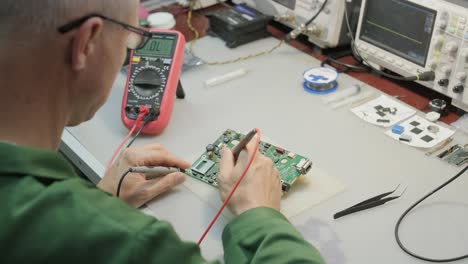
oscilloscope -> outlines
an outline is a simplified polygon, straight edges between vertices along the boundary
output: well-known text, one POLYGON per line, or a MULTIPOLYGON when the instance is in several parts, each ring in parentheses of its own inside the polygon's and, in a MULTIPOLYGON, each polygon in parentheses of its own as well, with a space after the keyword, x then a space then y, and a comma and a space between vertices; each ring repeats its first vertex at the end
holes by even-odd
MULTIPOLYGON (((350 43, 350 39, 344 18, 346 3, 352 26, 356 24, 359 13, 359 8, 362 0, 345 1, 347 0, 328 0, 323 10, 313 23, 309 26, 304 33, 308 37, 308 41, 322 48, 332 48, 345 45, 350 43)), ((265 14, 273 16, 278 22, 291 28, 295 28, 304 23, 320 10, 325 0, 234 0, 233 2, 237 4, 244 3, 265 14)))
POLYGON ((434 81, 418 82, 425 86, 452 98, 452 104, 464 110, 468 110, 468 90, 466 92, 468 68, 468 1, 414 0, 363 0, 356 35, 356 48, 365 61, 376 66, 390 70, 404 76, 414 76, 421 72, 434 71, 436 77, 434 81))

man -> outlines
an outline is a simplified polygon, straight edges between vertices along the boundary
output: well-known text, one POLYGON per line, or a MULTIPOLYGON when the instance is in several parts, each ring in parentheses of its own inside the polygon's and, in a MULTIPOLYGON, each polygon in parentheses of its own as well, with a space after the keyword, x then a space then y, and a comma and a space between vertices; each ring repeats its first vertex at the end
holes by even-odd
MULTIPOLYGON (((138 0, 1 0, 0 5, 0 197, 1 204, 0 217, 0 262, 7 263, 206 263, 195 243, 181 241, 169 224, 144 215, 135 209, 184 180, 184 174, 174 173, 158 179, 148 180, 137 174, 129 174, 121 192, 122 202, 115 197, 117 183, 122 173, 131 166, 155 166, 162 165, 188 168, 190 164, 175 156, 161 146, 156 144, 126 149, 96 188, 75 176, 71 167, 56 153, 64 126, 77 125, 91 118, 106 99, 113 82, 125 57, 126 47, 135 48, 145 39, 126 24, 136 25, 138 0)), ((227 207, 237 216, 225 229, 222 236, 226 263, 323 263, 320 256, 279 212, 280 198, 280 185, 278 172, 269 160, 258 153, 249 171, 227 207)), ((231 150, 223 149, 220 167, 219 187, 221 198, 225 199, 239 177, 254 149, 250 143, 235 162, 231 150)))

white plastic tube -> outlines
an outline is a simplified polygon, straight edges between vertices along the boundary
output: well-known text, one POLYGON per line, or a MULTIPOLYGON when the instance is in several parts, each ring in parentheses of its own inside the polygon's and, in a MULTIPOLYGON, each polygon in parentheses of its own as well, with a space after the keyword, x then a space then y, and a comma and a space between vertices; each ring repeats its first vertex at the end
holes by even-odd
POLYGON ((367 99, 373 96, 375 94, 371 91, 364 91, 363 93, 357 94, 339 102, 332 104, 332 108, 335 109, 345 106, 353 104, 367 99))
POLYGON ((205 80, 205 85, 208 86, 214 86, 230 81, 234 79, 239 78, 245 75, 250 71, 246 70, 248 69, 242 68, 241 69, 228 73, 224 75, 212 78, 206 81, 205 80))
POLYGON ((326 104, 328 104, 338 102, 354 95, 359 93, 361 90, 361 86, 357 84, 354 85, 348 88, 346 88, 342 90, 331 94, 323 98, 323 102, 326 104))

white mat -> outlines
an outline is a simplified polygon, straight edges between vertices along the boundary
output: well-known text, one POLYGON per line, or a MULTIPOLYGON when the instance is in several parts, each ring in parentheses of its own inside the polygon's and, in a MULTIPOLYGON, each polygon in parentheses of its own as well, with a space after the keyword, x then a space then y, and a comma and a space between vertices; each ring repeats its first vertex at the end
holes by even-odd
MULTIPOLYGON (((308 174, 299 178, 291 188, 288 194, 282 197, 281 206, 281 211, 287 218, 291 218, 310 208, 331 198, 341 192, 345 190, 344 184, 334 177, 330 176, 318 167, 313 167, 308 174)), ((218 190, 218 189, 191 177, 188 177, 184 185, 204 201, 212 206, 213 208, 217 209, 222 205, 218 190)), ((226 217, 231 218, 232 214, 227 209, 222 213, 226 217)))
POLYGON ((401 103, 389 98, 389 97, 382 95, 376 99, 369 102, 361 105, 350 110, 354 113, 354 114, 369 123, 373 124, 377 126, 386 127, 390 127, 410 117, 417 112, 401 103), (394 114, 389 113, 385 113, 378 111, 379 106, 381 108, 388 108, 396 111, 394 114))

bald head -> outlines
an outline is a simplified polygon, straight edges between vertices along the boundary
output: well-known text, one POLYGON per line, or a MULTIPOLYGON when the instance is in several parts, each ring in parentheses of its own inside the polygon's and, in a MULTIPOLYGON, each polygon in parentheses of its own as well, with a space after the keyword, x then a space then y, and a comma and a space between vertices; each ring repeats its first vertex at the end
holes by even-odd
POLYGON ((58 32, 59 27, 93 13, 97 13, 137 27, 137 9, 139 0, 0 0, 0 93, 0 122, 12 124, 7 128, 0 129, 0 139, 35 146, 54 147, 58 144, 63 128, 67 125, 75 125, 90 119, 108 97, 110 90, 126 56, 128 39, 130 32, 121 26, 98 17, 90 17, 72 30, 63 34, 58 32), (34 127, 35 132, 32 138, 28 127, 34 127))
POLYGON ((83 15, 90 13, 98 13, 118 19, 123 19, 128 14, 129 8, 134 8, 135 4, 138 0, 0 0, 0 41, 4 43, 10 39, 15 39, 16 42, 21 39, 29 40, 33 37, 46 37, 57 33, 56 28, 63 24, 83 15))

